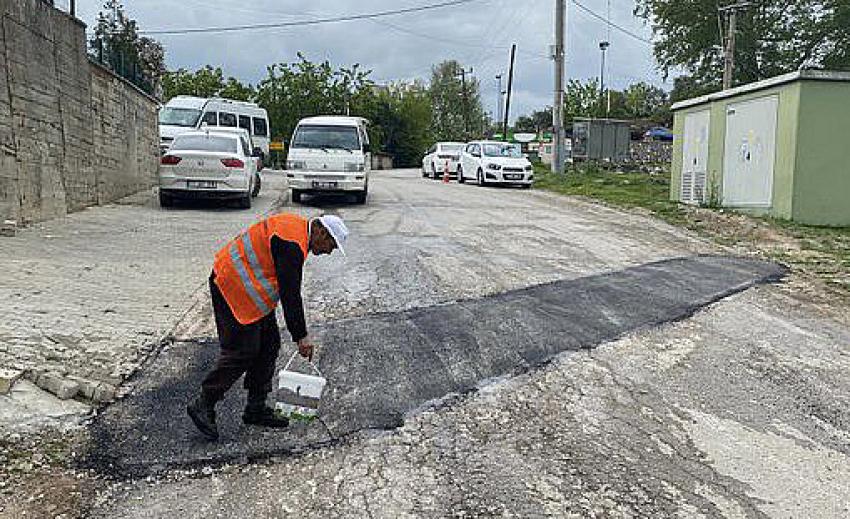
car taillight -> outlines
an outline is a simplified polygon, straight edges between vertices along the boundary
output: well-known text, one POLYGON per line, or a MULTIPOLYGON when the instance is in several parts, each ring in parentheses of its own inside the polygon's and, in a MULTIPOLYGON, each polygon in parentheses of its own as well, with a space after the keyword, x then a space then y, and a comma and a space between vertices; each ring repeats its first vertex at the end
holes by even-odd
POLYGON ((224 158, 226 159, 221 159, 221 163, 226 167, 231 168, 243 168, 245 164, 243 161, 237 158, 224 158))
POLYGON ((172 155, 164 155, 161 159, 161 164, 166 165, 175 165, 179 163, 182 159, 181 157, 172 155))

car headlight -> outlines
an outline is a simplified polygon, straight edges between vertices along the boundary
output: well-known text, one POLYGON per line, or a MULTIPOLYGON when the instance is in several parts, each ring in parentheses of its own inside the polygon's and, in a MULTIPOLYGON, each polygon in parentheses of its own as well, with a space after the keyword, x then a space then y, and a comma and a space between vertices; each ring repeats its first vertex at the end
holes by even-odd
POLYGON ((501 166, 497 164, 491 164, 493 163, 487 165, 488 169, 496 170, 500 170, 501 168, 501 166))
POLYGON ((532 171, 533 167, 530 165, 529 165, 525 167, 525 171, 532 171))
POLYGON ((286 162, 286 169, 291 170, 302 169, 306 169, 306 161, 290 160, 286 162))
POLYGON ((344 166, 344 171, 349 172, 353 172, 364 171, 365 167, 365 164, 361 162, 347 162, 344 166))

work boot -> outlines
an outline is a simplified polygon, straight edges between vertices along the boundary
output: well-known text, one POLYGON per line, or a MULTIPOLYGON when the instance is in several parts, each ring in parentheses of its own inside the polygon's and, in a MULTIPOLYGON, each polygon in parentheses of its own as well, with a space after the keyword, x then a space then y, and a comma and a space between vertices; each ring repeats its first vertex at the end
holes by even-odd
POLYGON ((219 436, 216 421, 215 408, 214 410, 215 403, 202 395, 187 406, 187 413, 200 432, 206 437, 211 440, 217 440, 219 436))
POLYGON ((242 417, 245 424, 274 428, 286 428, 289 424, 288 418, 277 415, 273 409, 266 404, 264 395, 262 399, 250 397, 242 417))

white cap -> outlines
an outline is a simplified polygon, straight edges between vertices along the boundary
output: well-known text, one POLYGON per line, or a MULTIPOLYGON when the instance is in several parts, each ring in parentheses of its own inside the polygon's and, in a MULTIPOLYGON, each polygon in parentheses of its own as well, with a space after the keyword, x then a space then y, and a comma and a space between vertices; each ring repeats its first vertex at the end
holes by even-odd
POLYGON ((346 239, 349 233, 348 229, 340 217, 333 215, 325 215, 318 218, 318 219, 333 238, 339 251, 344 255, 343 243, 346 239))

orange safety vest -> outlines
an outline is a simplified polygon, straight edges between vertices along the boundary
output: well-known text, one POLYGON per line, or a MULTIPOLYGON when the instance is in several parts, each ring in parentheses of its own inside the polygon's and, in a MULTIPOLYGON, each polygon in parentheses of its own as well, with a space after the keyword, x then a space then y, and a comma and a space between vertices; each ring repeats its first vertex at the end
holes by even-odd
POLYGON ((254 323, 274 311, 279 299, 279 287, 271 251, 271 238, 275 236, 299 245, 306 261, 309 245, 309 221, 301 216, 287 214, 278 214, 252 225, 244 232, 232 240, 216 254, 214 264, 215 282, 228 304, 235 318, 243 325, 254 323))

